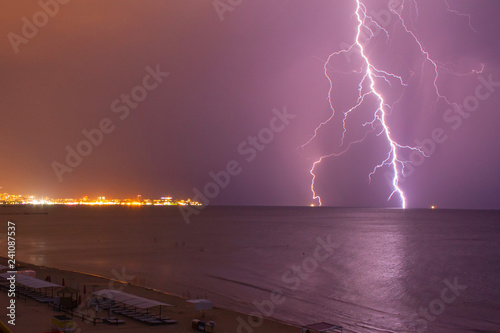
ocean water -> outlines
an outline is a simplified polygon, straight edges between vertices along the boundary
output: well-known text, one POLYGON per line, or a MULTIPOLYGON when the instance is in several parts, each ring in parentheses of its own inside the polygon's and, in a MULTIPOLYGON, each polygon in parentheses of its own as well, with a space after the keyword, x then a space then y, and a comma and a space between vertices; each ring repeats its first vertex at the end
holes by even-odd
MULTIPOLYGON (((325 321, 344 326, 344 332, 500 332, 500 211, 409 210, 271 207, 208 207, 186 225, 177 207, 0 207, 0 214, 7 232, 7 220, 17 222, 17 259, 36 264, 97 274, 154 288, 188 298, 203 297, 212 299, 216 305, 248 313, 252 312, 299 325, 325 321)), ((6 255, 5 235, 1 235, 0 254, 6 255)), ((242 327, 240 332, 249 332, 242 327)))

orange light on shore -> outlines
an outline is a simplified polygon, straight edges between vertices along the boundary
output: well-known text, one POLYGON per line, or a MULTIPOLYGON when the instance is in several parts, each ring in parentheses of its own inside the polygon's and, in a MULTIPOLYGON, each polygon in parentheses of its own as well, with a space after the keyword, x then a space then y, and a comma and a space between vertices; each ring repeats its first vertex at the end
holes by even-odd
POLYGON ((431 208, 432 209, 436 209, 436 206, 432 205, 431 208))
POLYGON ((103 196, 93 200, 89 200, 87 195, 80 199, 53 199, 46 197, 42 199, 36 199, 35 196, 11 195, 4 193, 0 195, 0 204, 5 205, 74 205, 97 206, 109 206, 114 205, 139 207, 146 206, 170 206, 174 205, 191 206, 202 206, 201 203, 189 199, 185 200, 175 200, 171 197, 161 197, 161 199, 146 199, 142 200, 130 199, 107 199, 103 196))

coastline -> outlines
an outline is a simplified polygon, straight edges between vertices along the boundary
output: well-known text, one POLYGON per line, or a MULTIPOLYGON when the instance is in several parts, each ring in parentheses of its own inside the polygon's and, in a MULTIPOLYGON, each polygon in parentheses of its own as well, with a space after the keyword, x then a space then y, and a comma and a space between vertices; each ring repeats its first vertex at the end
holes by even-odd
MULTIPOLYGON (((20 270, 32 270, 36 272, 36 277, 43 280, 46 276, 50 276, 52 282, 61 284, 64 277, 65 286, 79 290, 84 305, 87 298, 91 298, 92 292, 104 289, 120 290, 124 292, 173 305, 166 310, 166 315, 178 321, 176 325, 168 325, 150 326, 132 319, 115 314, 112 315, 125 321, 124 325, 117 326, 100 323, 96 325, 74 318, 77 328, 75 332, 99 331, 114 332, 158 332, 167 330, 180 333, 197 331, 190 326, 193 319, 200 319, 206 321, 212 320, 216 323, 215 332, 231 333, 236 332, 241 333, 274 332, 272 333, 301 332, 299 327, 277 321, 273 319, 267 319, 261 320, 214 304, 213 310, 202 312, 195 310, 193 305, 186 302, 184 298, 155 289, 143 287, 120 281, 88 273, 63 270, 56 268, 35 265, 23 262, 18 262, 20 270), (82 294, 85 286, 86 294, 82 294)), ((28 298, 27 300, 21 299, 16 299, 16 326, 6 325, 13 332, 31 333, 50 331, 51 327, 51 317, 60 314, 47 305, 28 298)), ((6 309, 9 299, 6 292, 0 292, 0 308, 6 309)), ((0 321, 6 324, 9 319, 7 315, 7 309, 0 313, 0 321)), ((96 317, 108 317, 108 310, 98 309, 96 317)), ((5 264, 8 260, 0 255, 0 263, 5 264)), ((86 306, 82 305, 83 312, 87 311, 86 306)))

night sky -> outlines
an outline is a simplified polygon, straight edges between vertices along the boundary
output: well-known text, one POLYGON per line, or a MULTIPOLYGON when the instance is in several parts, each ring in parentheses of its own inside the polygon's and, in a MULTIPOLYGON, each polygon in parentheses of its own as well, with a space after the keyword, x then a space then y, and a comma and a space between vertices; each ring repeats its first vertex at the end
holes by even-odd
MULTIPOLYGON (((193 187, 202 190, 212 180, 211 175, 232 166, 231 182, 210 199, 210 204, 267 205, 309 205, 318 201, 312 199, 310 167, 322 155, 341 152, 349 142, 368 137, 341 157, 325 159, 316 169, 316 191, 327 206, 399 207, 398 197, 386 201, 392 190, 387 180, 389 168, 382 168, 368 183, 368 173, 387 156, 388 146, 375 129, 367 134, 372 109, 364 107, 348 118, 344 147, 340 147, 342 115, 356 100, 360 66, 358 54, 335 57, 327 67, 333 83, 332 101, 336 111, 335 118, 320 129, 315 140, 303 148, 298 148, 312 137, 315 128, 332 115, 327 97, 330 86, 323 67, 329 55, 355 42, 355 0, 265 0, 219 1, 218 13, 212 0, 143 1, 117 0, 61 0, 57 8, 54 1, 47 1, 47 16, 37 1, 9 1, 0 15, 1 26, 0 127, 1 185, 3 192, 55 197, 107 196, 114 197, 157 197, 169 195, 179 199, 194 198, 193 187), (72 158, 73 168, 67 162, 68 149, 86 153, 80 160, 72 158), (87 139, 82 132, 93 133, 94 144, 80 143, 87 139), (258 137, 255 147, 249 137, 258 137)), ((433 86, 433 71, 409 34, 404 32, 396 16, 383 16, 398 0, 366 0, 368 10, 390 34, 389 39, 380 31, 365 47, 375 65, 401 76, 407 85, 380 86, 393 110, 387 120, 393 136, 404 146, 432 138, 436 128, 444 142, 429 144, 430 156, 412 168, 401 186, 411 207, 500 209, 500 139, 500 48, 498 44, 500 1, 447 0, 451 8, 471 17, 451 13, 443 0, 418 0, 418 15, 411 1, 406 1, 402 15, 431 57, 440 63, 438 89, 451 102, 475 109, 458 114, 443 99, 437 100, 433 86), (480 99, 475 97, 480 84, 480 99)))

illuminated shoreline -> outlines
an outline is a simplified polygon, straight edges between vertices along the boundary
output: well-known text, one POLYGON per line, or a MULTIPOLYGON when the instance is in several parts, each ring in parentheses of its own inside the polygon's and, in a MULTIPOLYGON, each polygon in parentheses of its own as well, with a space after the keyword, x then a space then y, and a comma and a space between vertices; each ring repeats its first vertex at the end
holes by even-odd
POLYGON ((159 199, 142 199, 140 194, 137 199, 106 199, 106 197, 99 197, 96 199, 90 199, 86 196, 79 199, 74 199, 70 198, 66 199, 53 199, 46 197, 42 199, 38 199, 34 196, 12 195, 5 193, 1 195, 0 201, 0 205, 8 206, 31 205, 64 205, 73 206, 77 205, 98 206, 189 206, 201 206, 202 204, 198 202, 192 201, 190 199, 184 200, 175 200, 171 197, 162 197, 159 199))

